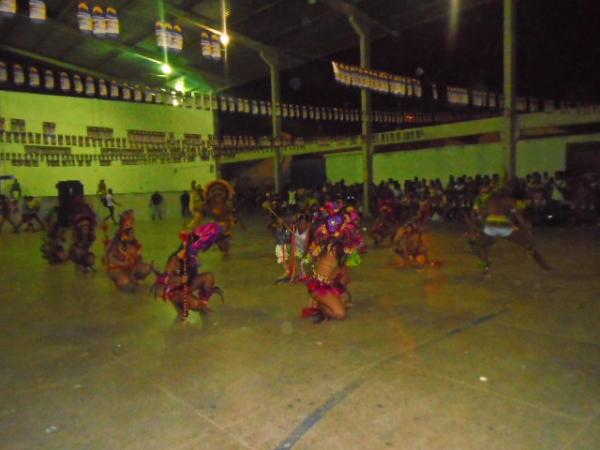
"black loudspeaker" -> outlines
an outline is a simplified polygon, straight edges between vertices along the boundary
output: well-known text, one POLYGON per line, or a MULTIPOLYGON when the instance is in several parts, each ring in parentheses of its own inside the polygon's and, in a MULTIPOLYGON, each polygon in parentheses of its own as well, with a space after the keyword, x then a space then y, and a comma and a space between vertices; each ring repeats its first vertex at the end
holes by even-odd
POLYGON ((84 196, 84 191, 83 184, 77 180, 71 180, 58 182, 56 186, 58 190, 58 219, 61 226, 65 227, 69 227, 71 217, 77 203, 76 199, 84 196))

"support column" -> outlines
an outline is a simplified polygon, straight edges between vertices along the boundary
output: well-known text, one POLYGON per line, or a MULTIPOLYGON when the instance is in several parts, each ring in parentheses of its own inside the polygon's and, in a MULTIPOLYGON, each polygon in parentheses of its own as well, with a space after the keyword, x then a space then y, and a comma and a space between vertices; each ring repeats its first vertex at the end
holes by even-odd
MULTIPOLYGON (((365 217, 370 216, 369 201, 369 189, 373 178, 372 163, 372 148, 371 135, 372 131, 371 124, 371 92, 367 89, 361 89, 362 152, 361 151, 362 167, 363 189, 363 213, 365 217)), ((354 16, 349 16, 349 22, 359 36, 360 42, 360 57, 361 67, 369 70, 371 61, 370 42, 370 36, 368 26, 358 21, 354 16)))
POLYGON ((517 129, 515 105, 516 101, 516 82, 515 78, 516 70, 516 0, 504 0, 504 112, 504 121, 502 141, 503 143, 503 161, 506 174, 510 179, 516 176, 516 151, 517 129))
MULTIPOLYGON (((274 139, 280 136, 282 131, 281 118, 279 109, 280 101, 280 87, 279 68, 277 56, 272 54, 268 54, 264 52, 260 52, 260 55, 263 60, 269 67, 270 71, 271 93, 272 127, 272 135, 274 139)), ((280 194, 282 187, 282 160, 281 149, 277 147, 273 150, 275 151, 274 162, 274 171, 275 191, 280 194)))

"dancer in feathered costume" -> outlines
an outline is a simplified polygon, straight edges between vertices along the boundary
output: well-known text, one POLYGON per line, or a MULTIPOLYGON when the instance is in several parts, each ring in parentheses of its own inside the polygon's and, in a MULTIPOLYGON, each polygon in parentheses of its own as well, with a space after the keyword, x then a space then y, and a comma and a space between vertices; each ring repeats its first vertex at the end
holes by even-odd
POLYGON ((119 226, 112 240, 105 241, 106 251, 104 258, 104 262, 108 276, 113 282, 117 288, 124 290, 133 289, 152 272, 152 265, 144 262, 142 255, 142 246, 135 236, 134 229, 135 219, 133 210, 127 210, 120 214, 119 226))
POLYGON ((54 207, 45 218, 45 223, 46 235, 44 236, 41 249, 43 257, 51 264, 57 264, 66 262, 69 257, 65 248, 66 241, 65 232, 66 231, 60 224, 58 217, 58 207, 54 207))
POLYGON ((190 310, 205 312, 211 311, 208 307, 208 301, 215 292, 223 298, 222 290, 215 285, 215 276, 209 272, 199 272, 200 265, 197 259, 198 254, 207 250, 214 244, 218 244, 223 235, 223 228, 217 223, 208 223, 197 227, 193 232, 183 231, 179 234, 183 244, 168 258, 165 270, 158 278, 157 285, 163 287, 162 298, 166 301, 170 301, 181 315, 182 320, 186 320, 190 310))
POLYGON ((364 251, 365 243, 359 227, 360 216, 354 208, 345 206, 342 201, 327 203, 322 211, 321 217, 315 225, 312 241, 309 246, 309 251, 314 263, 313 273, 307 278, 306 283, 311 299, 311 307, 303 309, 303 316, 314 316, 315 324, 327 319, 342 319, 346 317, 349 304, 349 295, 347 287, 350 281, 348 274, 348 267, 358 266, 361 261, 360 252, 364 251))
POLYGON ((393 199, 386 198, 379 201, 378 208, 378 215, 377 219, 371 228, 369 234, 372 239, 373 239, 375 247, 377 247, 388 238, 391 242, 394 236, 394 229, 396 228, 395 207, 393 199))
POLYGON ((94 228, 95 228, 96 220, 94 213, 90 210, 88 211, 82 211, 75 214, 72 220, 72 243, 69 249, 69 257, 75 264, 79 268, 85 271, 94 270, 95 256, 91 249, 91 247, 96 239, 94 228))
POLYGON ((205 188, 206 208, 206 213, 222 228, 222 234, 216 244, 225 257, 229 255, 230 243, 232 235, 232 229, 236 222, 233 205, 234 195, 234 189, 226 180, 216 180, 209 183, 205 188))

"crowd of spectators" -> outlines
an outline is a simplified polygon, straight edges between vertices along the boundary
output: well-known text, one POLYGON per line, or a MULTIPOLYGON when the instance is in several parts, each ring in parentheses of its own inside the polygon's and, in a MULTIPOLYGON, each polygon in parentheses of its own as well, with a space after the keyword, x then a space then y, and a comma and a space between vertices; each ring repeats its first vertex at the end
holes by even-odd
MULTIPOLYGON (((392 179, 371 185, 369 189, 371 216, 376 218, 382 201, 393 204, 399 221, 410 216, 427 200, 433 214, 432 221, 462 222, 483 188, 500 189, 507 191, 520 202, 530 220, 537 225, 598 225, 600 205, 600 174, 575 175, 559 172, 553 174, 535 172, 509 181, 503 180, 499 174, 450 177, 445 183, 438 179, 429 180, 416 178, 402 182, 392 179)), ((266 202, 283 210, 306 210, 330 200, 341 199, 355 203, 360 208, 362 204, 363 184, 347 184, 342 180, 335 183, 328 182, 319 187, 300 187, 288 186, 280 195, 268 188, 243 188, 238 190, 238 210, 246 211, 258 208, 266 202)))

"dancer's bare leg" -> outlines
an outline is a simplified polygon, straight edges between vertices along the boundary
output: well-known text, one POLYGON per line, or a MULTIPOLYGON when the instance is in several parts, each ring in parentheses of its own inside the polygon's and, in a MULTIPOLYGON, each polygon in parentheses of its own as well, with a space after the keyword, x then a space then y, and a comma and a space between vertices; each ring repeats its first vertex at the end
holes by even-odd
POLYGON ((527 253, 538 265, 542 269, 547 271, 552 269, 551 268, 539 252, 535 249, 531 235, 526 231, 522 229, 518 229, 510 235, 507 239, 512 242, 525 249, 526 249, 527 253))
POLYGON ((346 303, 341 297, 333 294, 319 295, 314 293, 310 296, 317 302, 318 306, 325 315, 326 317, 340 320, 345 318, 347 315, 347 308, 346 303))

